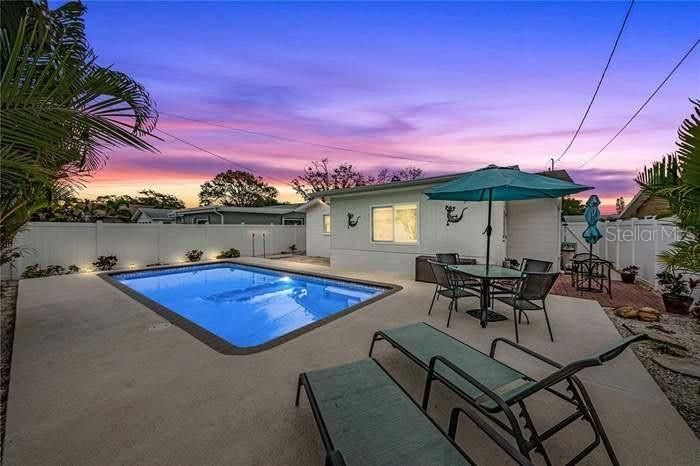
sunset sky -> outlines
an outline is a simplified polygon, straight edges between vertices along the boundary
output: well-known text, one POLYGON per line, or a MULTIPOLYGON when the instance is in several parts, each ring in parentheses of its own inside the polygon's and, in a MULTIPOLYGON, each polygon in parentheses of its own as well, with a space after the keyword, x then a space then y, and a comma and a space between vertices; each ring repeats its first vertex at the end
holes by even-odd
MULTIPOLYGON (((540 171, 565 148, 590 99, 629 3, 314 3, 88 2, 87 34, 102 64, 127 73, 147 86, 161 113, 158 128, 247 167, 279 188, 282 200, 297 200, 286 182, 313 160, 330 159, 331 163, 349 162, 368 173, 383 167, 417 166, 430 175, 470 170, 490 164, 517 164, 527 171, 540 171), (173 114, 256 132, 387 155, 369 155, 317 147, 180 119, 173 114)), ((629 201, 636 191, 633 179, 639 169, 674 149, 677 127, 691 111, 689 97, 700 97, 700 46, 626 131, 599 157, 580 167, 613 136, 700 36, 700 3, 636 3, 602 88, 578 139, 557 167, 569 170, 576 182, 594 185, 608 212, 620 194, 629 201)), ((160 154, 118 149, 79 195, 87 198, 108 193, 133 193, 145 187, 175 194, 194 207, 201 183, 220 171, 240 168, 167 137, 157 144, 160 154)))

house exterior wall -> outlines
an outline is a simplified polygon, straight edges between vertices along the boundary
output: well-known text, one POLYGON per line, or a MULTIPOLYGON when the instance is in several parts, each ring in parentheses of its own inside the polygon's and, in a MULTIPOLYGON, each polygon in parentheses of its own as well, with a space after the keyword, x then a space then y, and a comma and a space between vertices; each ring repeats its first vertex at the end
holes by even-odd
MULTIPOLYGON (((140 213, 136 221, 136 223, 154 223, 151 218, 147 215, 143 213, 140 213)), ((159 222, 154 222, 157 223, 161 223, 159 222)))
POLYGON ((331 235, 323 233, 323 216, 330 214, 330 207, 325 204, 318 204, 309 208, 306 212, 306 256, 330 257, 331 235))
MULTIPOLYGON (((482 264, 485 260, 486 237, 482 234, 486 226, 488 204, 484 202, 457 202, 428 200, 423 193, 430 185, 425 185, 418 188, 379 191, 331 198, 331 264, 341 268, 380 271, 410 275, 414 274, 415 256, 440 252, 456 252, 465 257, 475 258, 482 264), (371 206, 393 205, 413 202, 418 203, 419 208, 418 215, 419 231, 417 244, 378 243, 371 240, 371 206), (446 226, 445 204, 455 204, 457 215, 466 205, 467 209, 461 222, 446 226), (348 228, 346 224, 348 211, 360 219, 356 227, 348 228)), ((505 256, 504 223, 504 203, 496 201, 493 205, 492 223, 493 228, 491 254, 491 263, 500 263, 505 256)))
MULTIPOLYGON (((224 219, 224 224, 238 224, 261 225, 271 225, 269 224, 279 225, 283 224, 283 218, 305 219, 305 214, 302 212, 292 212, 284 215, 274 214, 260 214, 237 212, 222 212, 224 219)), ((188 213, 183 215, 178 221, 179 223, 192 224, 196 223, 197 219, 208 219, 209 224, 221 224, 221 215, 211 212, 207 213, 188 213)))
POLYGON ((521 260, 525 258, 544 260, 554 262, 553 270, 557 272, 560 268, 561 222, 561 199, 538 199, 523 201, 508 201, 506 208, 506 217, 507 257, 521 260))
POLYGON ((157 224, 161 223, 166 224, 172 223, 171 221, 155 220, 154 221, 151 217, 144 213, 140 213, 135 223, 148 224, 157 224))

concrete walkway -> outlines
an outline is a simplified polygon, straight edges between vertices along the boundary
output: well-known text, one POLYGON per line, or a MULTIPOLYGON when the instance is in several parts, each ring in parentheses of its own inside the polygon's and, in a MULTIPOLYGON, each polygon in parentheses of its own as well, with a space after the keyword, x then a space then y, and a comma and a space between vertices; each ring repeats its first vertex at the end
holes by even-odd
MULTIPOLYGON (((21 281, 9 404, 6 465, 51 464, 191 464, 290 465, 323 464, 324 450, 305 397, 298 409, 293 406, 297 375, 303 370, 327 367, 366 357, 372 333, 378 329, 424 320, 444 330, 448 304, 441 300, 430 318, 426 314, 433 286, 383 274, 347 274, 356 277, 401 284, 404 290, 267 351, 245 356, 223 356, 176 327, 162 324, 165 320, 94 275, 84 274, 21 281)), ((609 365, 582 374, 623 465, 695 465, 700 457, 700 444, 630 350, 609 365)), ((554 295, 548 300, 556 343, 548 341, 543 316, 534 314, 531 325, 521 327, 521 343, 562 362, 596 351, 620 337, 596 302, 554 295)), ((449 333, 485 351, 494 336, 513 337, 512 320, 492 324, 482 330, 474 318, 457 314, 449 333)), ((424 374, 388 345, 379 343, 377 357, 416 398, 420 394, 424 374)), ((463 422, 457 441, 479 464, 508 464, 490 442, 463 422)), ((570 457, 572 450, 592 438, 582 422, 576 424, 545 443, 553 462, 558 465, 570 457)), ((565 414, 566 407, 546 396, 529 404, 537 426, 544 426, 565 414)), ((447 426, 446 414, 457 401, 444 389, 436 390, 430 411, 442 426, 447 426)), ((277 267, 341 274, 328 267, 250 259, 254 263, 269 263, 277 267)), ((543 368, 503 350, 503 359, 534 375, 543 374, 543 368)), ((581 464, 608 464, 603 448, 599 448, 581 464)), ((459 306, 473 305, 464 299, 459 306)))

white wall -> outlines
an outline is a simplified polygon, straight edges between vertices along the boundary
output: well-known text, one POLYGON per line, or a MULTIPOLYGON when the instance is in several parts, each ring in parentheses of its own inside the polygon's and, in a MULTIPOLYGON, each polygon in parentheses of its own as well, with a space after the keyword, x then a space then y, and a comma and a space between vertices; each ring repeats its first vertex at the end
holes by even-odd
POLYGON ((521 260, 526 258, 550 261, 554 264, 553 271, 558 271, 560 267, 560 226, 561 220, 559 199, 538 199, 522 201, 507 201, 506 217, 507 257, 521 260))
MULTIPOLYGON (((428 200, 422 192, 429 186, 423 186, 417 189, 388 190, 347 196, 333 197, 331 201, 331 265, 343 268, 389 272, 413 275, 416 256, 441 252, 458 252, 460 256, 476 258, 482 264, 485 259, 486 238, 483 232, 486 226, 488 204, 484 202, 457 202, 428 200), (375 243, 371 241, 371 206, 417 202, 419 206, 419 244, 375 243), (455 214, 459 213, 464 206, 468 207, 461 222, 446 226, 445 204, 452 204, 457 207, 455 214), (346 221, 348 212, 360 217, 358 225, 353 228, 347 228, 346 221)), ((492 225, 491 262, 500 263, 505 256, 505 241, 503 237, 504 203, 498 202, 493 204, 492 225)))
POLYGON ((141 266, 152 263, 173 263, 184 260, 184 252, 191 249, 199 249, 205 252, 204 259, 213 259, 222 250, 232 248, 240 250, 242 256, 263 255, 263 234, 265 235, 266 251, 268 255, 287 250, 290 244, 295 244, 300 251, 306 248, 305 226, 284 225, 223 225, 141 224, 76 223, 32 222, 16 237, 15 246, 25 249, 25 254, 16 261, 16 274, 21 274, 26 266, 37 263, 43 266, 51 264, 66 266, 74 264, 84 269, 92 268, 91 264, 100 255, 117 255, 119 259, 118 267, 141 266), (251 240, 255 233, 255 251, 251 240))
POLYGON ((331 235, 323 233, 323 216, 330 214, 330 208, 327 204, 319 202, 313 205, 306 210, 306 256, 330 257, 331 235))

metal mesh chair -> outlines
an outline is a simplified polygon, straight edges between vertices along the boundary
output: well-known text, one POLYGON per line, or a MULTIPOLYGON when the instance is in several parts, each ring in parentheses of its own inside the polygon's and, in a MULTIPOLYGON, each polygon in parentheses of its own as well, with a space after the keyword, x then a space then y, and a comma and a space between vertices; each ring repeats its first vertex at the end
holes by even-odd
POLYGON ((478 286, 478 282, 463 279, 454 272, 450 270, 446 264, 433 261, 427 261, 434 276, 436 285, 434 293, 428 313, 429 316, 435 303, 441 295, 450 299, 447 327, 449 327, 452 312, 457 309, 458 298, 479 296, 478 286))
MULTIPOLYGON (((545 273, 551 271, 553 264, 552 262, 539 260, 536 259, 524 258, 520 269, 525 273, 533 272, 538 273, 545 273)), ((492 302, 496 296, 508 296, 512 295, 516 281, 510 280, 499 280, 492 283, 492 292, 491 290, 492 302)))
POLYGON ((516 342, 519 342, 518 325, 524 312, 543 310, 551 341, 554 341, 545 303, 546 298, 558 277, 559 273, 541 272, 525 272, 522 278, 516 282, 511 296, 506 296, 495 298, 512 307, 514 320, 516 342), (541 304, 537 304, 538 300, 541 304))
POLYGON ((450 265, 456 265, 460 263, 459 255, 456 253, 437 253, 436 256, 437 262, 440 263, 450 265))

